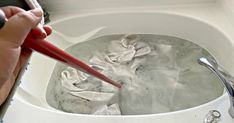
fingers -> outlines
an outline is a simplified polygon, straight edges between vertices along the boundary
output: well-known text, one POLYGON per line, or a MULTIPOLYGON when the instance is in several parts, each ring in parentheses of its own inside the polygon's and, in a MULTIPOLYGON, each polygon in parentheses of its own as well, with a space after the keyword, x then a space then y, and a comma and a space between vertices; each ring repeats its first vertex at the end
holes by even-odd
POLYGON ((51 26, 46 25, 43 27, 47 34, 48 35, 50 35, 52 33, 52 29, 51 26))
POLYGON ((6 18, 9 18, 14 15, 20 12, 24 12, 25 10, 22 9, 14 6, 9 6, 5 7, 2 7, 1 9, 5 14, 6 18))
POLYGON ((33 33, 35 38, 40 39, 44 39, 45 38, 52 33, 52 30, 50 26, 45 26, 43 27, 42 28, 41 24, 38 25, 41 26, 41 28, 36 28, 32 30, 32 34, 33 33))
MULTIPOLYGON (((20 12, 24 12, 25 10, 22 9, 17 7, 11 6, 7 6, 9 7, 3 7, 2 9, 6 16, 6 18, 9 18, 14 15, 20 12)), ((38 26, 34 28, 34 32, 36 33, 39 38, 45 38, 47 35, 46 31, 43 29, 42 25, 38 24, 40 25, 36 25, 38 26)))
POLYGON ((5 14, 8 16, 15 13, 15 12, 20 11, 20 12, 17 13, 9 18, 5 25, 0 31, 0 35, 2 40, 3 38, 6 42, 7 41, 16 47, 17 47, 21 46, 24 40, 28 34, 31 30, 31 29, 36 27, 39 23, 40 22, 43 15, 43 13, 40 9, 36 9, 28 11, 23 11, 19 10, 21 9, 14 11, 16 9, 11 9, 5 14))

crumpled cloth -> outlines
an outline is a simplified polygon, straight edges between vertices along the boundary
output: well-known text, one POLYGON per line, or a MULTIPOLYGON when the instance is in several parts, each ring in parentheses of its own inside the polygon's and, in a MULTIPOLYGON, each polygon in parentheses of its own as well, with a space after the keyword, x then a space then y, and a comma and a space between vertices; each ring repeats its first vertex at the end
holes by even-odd
POLYGON ((96 110, 93 114, 98 115, 121 115, 120 109, 118 104, 113 104, 109 106, 106 105, 102 106, 97 109, 96 110))
POLYGON ((75 69, 71 67, 68 67, 68 68, 63 71, 62 70, 61 77, 61 81, 62 87, 63 87, 71 91, 82 91, 87 90, 87 87, 83 87, 79 86, 79 84, 86 80, 88 75, 85 74, 85 73, 78 71, 75 69))
POLYGON ((111 85, 107 84, 104 82, 102 82, 102 86, 101 90, 105 92, 109 92, 118 93, 119 95, 119 100, 118 104, 120 105, 122 112, 123 110, 125 114, 131 114, 131 112, 141 113, 150 111, 149 107, 145 108, 145 105, 150 105, 148 99, 151 97, 145 96, 150 94, 145 83, 140 78, 139 80, 136 74, 136 72, 137 68, 143 63, 145 59, 144 56, 149 54, 151 53, 151 49, 149 45, 138 37, 138 35, 126 35, 119 40, 115 40, 110 43, 107 53, 103 54, 99 54, 91 58, 90 61, 91 65, 95 68, 99 70, 104 74, 116 81, 118 81, 122 82, 124 86, 120 91, 115 88, 111 85))
POLYGON ((111 70, 115 71, 115 67, 120 66, 120 64, 125 64, 131 61, 133 61, 133 64, 129 67, 133 69, 138 65, 140 60, 142 59, 134 59, 148 54, 151 52, 151 48, 145 43, 141 41, 140 40, 138 35, 125 35, 125 36, 120 39, 120 40, 113 40, 108 48, 108 53, 104 54, 98 54, 98 55, 91 58, 90 61, 90 62, 92 66, 93 67, 100 70, 105 70, 103 69, 111 70))
MULTIPOLYGON (((113 64, 115 63, 119 63, 119 64, 128 62, 133 60, 134 58, 146 55, 150 53, 151 51, 150 47, 145 43, 144 42, 140 42, 139 39, 138 35, 126 35, 120 40, 116 40, 112 41, 109 47, 108 46, 109 53, 108 53, 104 56, 105 60, 113 64)), ((94 60, 90 59, 90 62, 95 64, 95 62, 91 62, 94 60)))
POLYGON ((96 92, 92 91, 82 91, 80 92, 70 92, 71 94, 82 99, 95 102, 103 102, 101 103, 106 102, 107 102, 115 95, 112 93, 96 92))
MULTIPOLYGON (((136 70, 139 66, 144 60, 142 57, 150 53, 151 53, 151 49, 148 44, 143 41, 141 41, 138 35, 125 35, 119 40, 115 40, 111 41, 110 45, 109 45, 107 53, 101 54, 96 54, 98 55, 92 57, 89 61, 92 67, 97 69, 98 70, 99 70, 104 74, 108 76, 114 80, 122 82, 131 88, 139 88, 139 83, 134 83, 133 81, 135 80, 136 76, 135 74, 136 70)), ((102 86, 101 90, 105 92, 111 92, 116 93, 117 89, 111 85, 104 82, 102 82, 102 86)))
MULTIPOLYGON (((63 88, 67 90, 68 94, 70 94, 69 96, 65 97, 65 101, 61 104, 63 108, 67 110, 67 111, 79 113, 89 114, 97 111, 93 109, 97 109, 98 111, 99 107, 100 107, 109 103, 115 95, 114 93, 101 92, 95 91, 91 91, 94 86, 92 83, 88 82, 84 82, 87 81, 89 76, 73 68, 69 67, 68 66, 61 74, 61 84, 63 88)), ((112 114, 111 111, 116 112, 120 112, 115 110, 111 109, 113 110, 107 111, 112 114)), ((112 113, 115 114, 117 113, 112 113)))
MULTIPOLYGON (((137 83, 137 80, 134 84, 135 76, 136 78, 135 72, 138 67, 144 59, 141 57, 148 54, 151 52, 151 48, 144 42, 139 39, 138 35, 126 35, 119 40, 110 41, 111 42, 106 53, 98 54, 92 57, 89 61, 92 67, 98 70, 114 80, 119 80, 127 86, 123 92, 127 93, 132 90, 141 89, 145 89, 142 83, 137 83)), ((93 114, 100 115, 121 115, 120 108, 118 103, 125 108, 123 103, 127 103, 128 100, 124 100, 121 102, 118 101, 120 100, 118 95, 122 95, 116 87, 105 82, 101 81, 101 86, 99 91, 90 91, 89 80, 90 76, 82 72, 75 70, 74 68, 68 67, 61 74, 61 83, 62 87, 66 88, 72 96, 77 98, 77 100, 83 100, 84 106, 89 104, 89 107, 82 109, 85 113, 89 112, 93 114)), ((144 93, 133 93, 134 98, 130 98, 137 100, 141 99, 145 96, 144 93)), ((131 100, 131 103, 134 103, 134 100, 131 100)), ((100 81, 99 79, 94 81, 100 81)), ((82 111, 79 113, 83 113, 82 111)))
POLYGON ((130 61, 134 58, 146 55, 150 53, 151 51, 150 47, 145 43, 139 41, 139 36, 137 35, 126 35, 120 40, 112 41, 109 48, 109 53, 108 53, 106 58, 109 62, 116 63, 125 63, 130 61))

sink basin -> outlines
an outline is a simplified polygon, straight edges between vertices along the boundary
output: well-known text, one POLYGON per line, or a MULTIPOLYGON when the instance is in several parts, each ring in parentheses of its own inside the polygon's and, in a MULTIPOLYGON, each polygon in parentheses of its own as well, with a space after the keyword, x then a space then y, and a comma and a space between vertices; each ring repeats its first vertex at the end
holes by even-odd
MULTIPOLYGON (((221 31, 213 25, 210 24, 197 18, 176 14, 164 12, 118 12, 114 13, 106 13, 86 15, 74 16, 53 22, 51 25, 55 31, 49 38, 47 39, 60 48, 65 49, 77 43, 83 42, 87 40, 96 38, 105 35, 130 33, 135 34, 152 34, 173 36, 188 40, 204 48, 212 54, 219 64, 226 68, 230 73, 234 73, 234 59, 228 59, 234 56, 234 48, 230 39, 221 31)), ((22 83, 17 90, 14 98, 13 105, 9 107, 9 111, 13 111, 16 106, 19 111, 18 116, 21 122, 28 122, 41 123, 42 121, 45 123, 52 123, 54 122, 59 123, 70 122, 68 123, 84 122, 88 123, 95 122, 106 123, 129 122, 133 122, 137 123, 144 122, 151 123, 155 122, 168 123, 181 123, 185 122, 196 123, 203 122, 205 115, 211 110, 218 110, 221 112, 222 118, 221 122, 226 123, 234 121, 227 113, 229 105, 226 93, 219 97, 207 103, 191 108, 178 111, 164 113, 143 115, 119 116, 99 116, 79 114, 66 113, 53 108, 47 104, 46 97, 46 91, 48 83, 56 63, 56 61, 36 53, 34 53, 31 59, 30 64, 22 79, 22 83), (29 112, 30 114, 30 119, 28 116, 29 112), (38 120, 33 120, 37 118, 38 120)), ((10 116, 6 116, 5 120, 10 119, 10 116)))

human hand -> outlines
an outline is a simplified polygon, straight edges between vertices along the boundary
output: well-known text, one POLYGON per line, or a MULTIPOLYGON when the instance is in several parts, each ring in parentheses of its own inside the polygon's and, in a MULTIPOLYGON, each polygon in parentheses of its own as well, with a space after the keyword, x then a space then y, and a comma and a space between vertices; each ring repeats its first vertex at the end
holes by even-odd
POLYGON ((26 11, 17 7, 9 6, 10 7, 5 7, 1 8, 0 13, 3 17, 4 15, 6 19, 5 25, 0 29, 0 61, 1 59, 0 68, 0 105, 3 103, 9 94, 11 89, 13 86, 21 68, 26 64, 31 54, 31 50, 20 47, 31 30, 36 35, 32 35, 37 39, 42 39, 46 38, 46 36, 51 34, 52 30, 49 26, 45 26, 43 27, 38 23, 42 20, 43 13, 40 9, 36 9, 28 11, 26 11))

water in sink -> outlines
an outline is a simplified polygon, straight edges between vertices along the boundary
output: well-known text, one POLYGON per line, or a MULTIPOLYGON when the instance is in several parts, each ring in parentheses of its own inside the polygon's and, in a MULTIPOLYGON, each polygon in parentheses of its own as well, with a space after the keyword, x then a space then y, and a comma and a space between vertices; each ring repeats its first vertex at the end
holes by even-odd
POLYGON ((48 104, 55 108, 66 112, 75 113, 105 115, 124 115, 151 114, 175 111, 194 107, 208 102, 222 95, 224 89, 215 76, 208 70, 196 63, 199 57, 212 57, 206 50, 195 44, 186 40, 174 37, 160 35, 146 34, 139 34, 137 35, 110 35, 104 36, 81 43, 76 44, 66 49, 67 52, 76 57, 88 63, 94 68, 108 76, 114 80, 123 83, 124 87, 120 90, 97 79, 69 67, 61 63, 57 63, 52 74, 47 90, 47 94, 46 96, 48 104))

